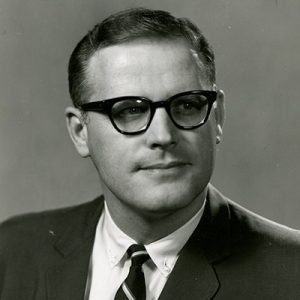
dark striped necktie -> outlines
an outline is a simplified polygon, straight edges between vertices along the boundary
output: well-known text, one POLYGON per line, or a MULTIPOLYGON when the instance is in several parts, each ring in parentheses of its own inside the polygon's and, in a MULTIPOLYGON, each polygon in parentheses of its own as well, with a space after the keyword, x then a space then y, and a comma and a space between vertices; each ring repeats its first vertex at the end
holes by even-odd
POLYGON ((146 293, 144 273, 143 274, 142 265, 150 258, 144 246, 140 245, 131 245, 127 251, 128 257, 132 258, 131 259, 131 266, 127 277, 118 290, 115 297, 115 300, 146 300, 146 293))

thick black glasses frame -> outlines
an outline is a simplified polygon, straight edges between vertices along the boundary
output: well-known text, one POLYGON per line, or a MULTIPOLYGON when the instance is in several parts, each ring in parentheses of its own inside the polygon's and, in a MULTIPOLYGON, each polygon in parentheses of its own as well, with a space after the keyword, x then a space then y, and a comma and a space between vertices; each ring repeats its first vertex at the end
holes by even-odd
POLYGON ((82 104, 80 107, 81 110, 86 111, 91 111, 95 112, 106 113, 109 117, 112 124, 117 131, 123 134, 129 135, 133 135, 142 133, 146 131, 149 127, 151 123, 157 108, 164 107, 173 123, 177 128, 187 130, 196 128, 204 125, 208 118, 213 104, 217 98, 217 91, 201 90, 191 90, 174 95, 169 98, 165 100, 155 102, 145 97, 139 96, 125 96, 92 102, 82 104), (131 132, 124 131, 117 127, 113 119, 112 114, 112 108, 115 103, 129 99, 136 100, 140 100, 144 101, 148 103, 150 107, 150 115, 149 120, 146 126, 141 129, 137 131, 131 132), (203 121, 198 124, 190 126, 183 126, 179 124, 174 120, 170 111, 171 102, 175 99, 182 96, 189 95, 195 95, 201 95, 205 96, 208 100, 208 105, 207 112, 206 116, 203 121))

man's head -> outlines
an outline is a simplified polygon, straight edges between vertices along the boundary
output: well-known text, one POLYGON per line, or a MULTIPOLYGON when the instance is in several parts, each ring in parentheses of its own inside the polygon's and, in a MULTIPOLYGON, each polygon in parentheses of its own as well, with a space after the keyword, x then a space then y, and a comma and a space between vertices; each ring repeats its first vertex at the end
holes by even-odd
POLYGON ((105 20, 84 38, 77 46, 72 55, 69 68, 70 90, 75 106, 67 109, 67 123, 72 140, 81 156, 90 156, 97 169, 103 184, 103 190, 108 204, 114 215, 122 216, 125 211, 147 216, 160 216, 177 211, 187 212, 183 220, 194 214, 204 201, 205 189, 209 181, 213 170, 215 157, 215 145, 222 135, 223 115, 223 93, 218 91, 215 99, 210 102, 201 91, 211 91, 215 89, 215 76, 213 54, 206 40, 196 27, 186 20, 177 19, 164 12, 137 9, 120 13, 105 20), (87 119, 82 120, 81 104, 105 100, 109 107, 115 100, 122 109, 117 109, 117 115, 113 118, 122 118, 131 124, 148 113, 146 106, 140 106, 141 100, 136 100, 136 106, 128 106, 128 102, 123 102, 130 96, 147 98, 149 102, 165 104, 164 100, 171 98, 169 111, 163 107, 156 108, 152 119, 145 130, 136 134, 123 134, 114 127, 107 111, 89 111, 87 119), (191 122, 192 128, 179 126, 171 119, 172 115, 184 125, 191 122), (189 92, 187 97, 172 97, 185 92, 189 92), (191 121, 186 117, 196 115, 196 121, 191 121), (210 114, 208 107, 215 101, 210 114))
POLYGON ((90 98, 90 90, 89 83, 86 76, 87 66, 90 59, 99 49, 140 39, 171 40, 183 38, 186 41, 199 57, 205 68, 206 76, 209 83, 215 84, 215 66, 213 50, 204 36, 198 28, 190 21, 184 18, 177 18, 165 11, 137 8, 119 12, 112 15, 98 24, 78 43, 71 56, 69 63, 69 90, 73 103, 76 107, 85 102, 90 98))

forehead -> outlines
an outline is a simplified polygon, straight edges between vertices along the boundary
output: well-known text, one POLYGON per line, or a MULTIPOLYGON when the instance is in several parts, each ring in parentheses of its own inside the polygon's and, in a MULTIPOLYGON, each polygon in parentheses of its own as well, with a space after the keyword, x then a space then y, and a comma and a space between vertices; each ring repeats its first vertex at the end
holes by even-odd
POLYGON ((135 95, 148 96, 153 98, 165 96, 163 94, 172 94, 188 90, 201 88, 205 81, 205 67, 194 50, 192 50, 188 43, 183 40, 148 40, 144 39, 108 47, 98 50, 90 59, 87 69, 87 78, 95 97, 99 99, 110 98, 127 95, 135 95))

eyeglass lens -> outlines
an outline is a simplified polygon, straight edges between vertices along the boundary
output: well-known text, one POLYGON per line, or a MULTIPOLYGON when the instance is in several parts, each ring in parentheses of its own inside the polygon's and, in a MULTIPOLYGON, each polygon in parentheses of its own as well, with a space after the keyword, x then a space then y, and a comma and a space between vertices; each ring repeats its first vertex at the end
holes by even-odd
POLYGON ((185 95, 180 97, 174 98, 171 103, 170 110, 171 115, 174 121, 179 125, 184 127, 188 127, 197 125, 204 121, 207 114, 208 106, 208 101, 206 97, 202 95, 190 94, 192 95, 185 95))
POLYGON ((141 99, 130 99, 117 102, 113 105, 111 110, 112 118, 118 128, 123 131, 128 132, 133 132, 141 130, 146 126, 150 120, 151 112, 150 104, 146 101, 141 99))

